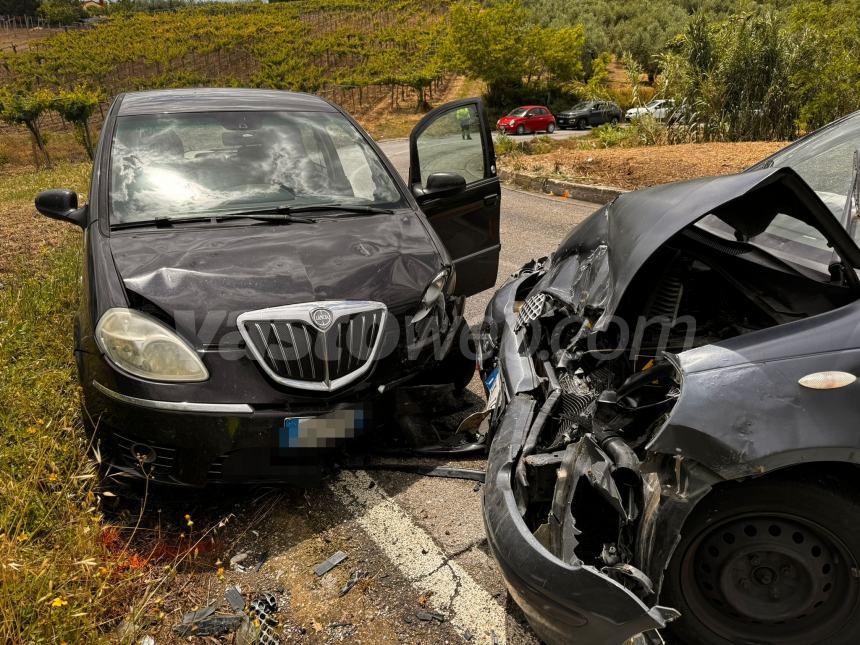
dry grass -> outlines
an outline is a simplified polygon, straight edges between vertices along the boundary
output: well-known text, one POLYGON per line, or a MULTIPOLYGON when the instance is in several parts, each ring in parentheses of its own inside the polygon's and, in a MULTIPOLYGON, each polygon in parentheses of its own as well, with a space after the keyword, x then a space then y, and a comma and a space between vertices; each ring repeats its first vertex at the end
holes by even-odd
MULTIPOLYGON (((387 98, 372 109, 363 114, 356 115, 357 119, 366 130, 377 140, 404 138, 408 137, 412 129, 425 114, 415 110, 415 101, 410 96, 410 100, 406 102, 399 102, 393 110, 387 98)), ((456 77, 449 82, 442 95, 435 97, 432 102, 434 107, 457 99, 481 95, 484 90, 483 82, 456 77)))
POLYGON ((581 183, 610 186, 631 190, 654 185, 698 177, 730 174, 739 172, 785 146, 785 142, 759 142, 690 144, 603 149, 581 149, 578 142, 570 142, 547 153, 528 156, 520 155, 505 158, 499 163, 503 168, 581 183))

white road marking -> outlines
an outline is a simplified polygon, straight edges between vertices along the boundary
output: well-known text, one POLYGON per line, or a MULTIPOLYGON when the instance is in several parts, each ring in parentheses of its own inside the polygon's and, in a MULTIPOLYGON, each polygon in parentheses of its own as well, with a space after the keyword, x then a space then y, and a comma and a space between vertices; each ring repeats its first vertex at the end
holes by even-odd
POLYGON ((458 564, 449 560, 430 535, 414 523, 400 506, 377 486, 373 486, 371 477, 364 471, 343 472, 329 485, 334 494, 354 515, 357 522, 406 579, 419 590, 430 594, 428 602, 437 611, 444 614, 461 635, 468 631, 474 636, 474 642, 490 644, 506 642, 505 610, 458 564))

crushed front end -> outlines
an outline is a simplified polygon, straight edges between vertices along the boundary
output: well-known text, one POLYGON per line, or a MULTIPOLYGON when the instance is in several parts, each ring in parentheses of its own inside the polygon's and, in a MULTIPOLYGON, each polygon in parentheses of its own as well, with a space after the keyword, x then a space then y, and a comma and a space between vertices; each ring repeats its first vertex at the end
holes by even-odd
MULTIPOLYGON (((547 642, 619 643, 636 634, 661 628, 678 614, 674 610, 658 606, 655 584, 638 564, 638 535, 647 506, 660 496, 660 488, 649 487, 637 452, 673 404, 679 392, 675 369, 669 361, 648 359, 641 370, 632 374, 626 359, 604 360, 616 340, 610 335, 592 339, 588 333, 593 321, 575 314, 533 285, 544 275, 545 261, 529 265, 500 291, 489 308, 496 330, 484 329, 480 362, 492 386, 493 434, 484 499, 484 517, 489 542, 510 591, 538 635, 547 642)), ((580 275, 598 277, 605 246, 592 250, 580 275)))

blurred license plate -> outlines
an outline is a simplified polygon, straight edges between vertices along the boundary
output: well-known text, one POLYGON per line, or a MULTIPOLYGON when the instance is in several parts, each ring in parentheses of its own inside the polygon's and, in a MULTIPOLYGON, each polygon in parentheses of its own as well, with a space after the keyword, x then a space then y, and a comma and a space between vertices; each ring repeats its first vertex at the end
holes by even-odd
POLYGON ((354 438, 363 432, 365 424, 365 415, 363 410, 344 409, 318 416, 298 417, 291 417, 284 419, 282 426, 278 428, 277 437, 278 449, 315 448, 330 448, 340 444, 345 440, 354 438))

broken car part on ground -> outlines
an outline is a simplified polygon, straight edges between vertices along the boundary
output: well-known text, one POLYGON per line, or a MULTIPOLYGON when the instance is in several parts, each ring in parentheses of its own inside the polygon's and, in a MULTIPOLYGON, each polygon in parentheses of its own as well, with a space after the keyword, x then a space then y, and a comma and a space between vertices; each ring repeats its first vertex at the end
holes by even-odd
POLYGON ((860 141, 860 112, 786 149, 759 167, 738 175, 674 184, 622 195, 576 228, 551 257, 529 263, 497 292, 488 307, 478 355, 491 406, 492 441, 484 497, 484 517, 489 543, 510 591, 540 637, 550 643, 619 644, 635 634, 668 627, 674 642, 725 645, 733 643, 856 643, 860 637, 860 541, 858 403, 860 396, 860 250, 855 244, 859 182, 850 160, 860 141))
POLYGON ((318 474, 322 456, 350 441, 396 425, 397 391, 401 386, 447 384, 461 391, 475 373, 463 311, 465 298, 495 284, 499 253, 500 190, 489 126, 480 99, 461 99, 426 114, 411 135, 410 178, 408 187, 368 135, 339 108, 316 96, 271 90, 191 89, 129 93, 116 98, 107 115, 94 162, 89 204, 78 209, 76 193, 59 190, 40 193, 35 205, 46 215, 84 228, 83 298, 75 323, 75 350, 88 423, 102 455, 119 472, 179 485, 200 486, 208 482, 288 481, 305 483, 318 474), (465 139, 459 115, 468 112, 469 139, 465 139))

